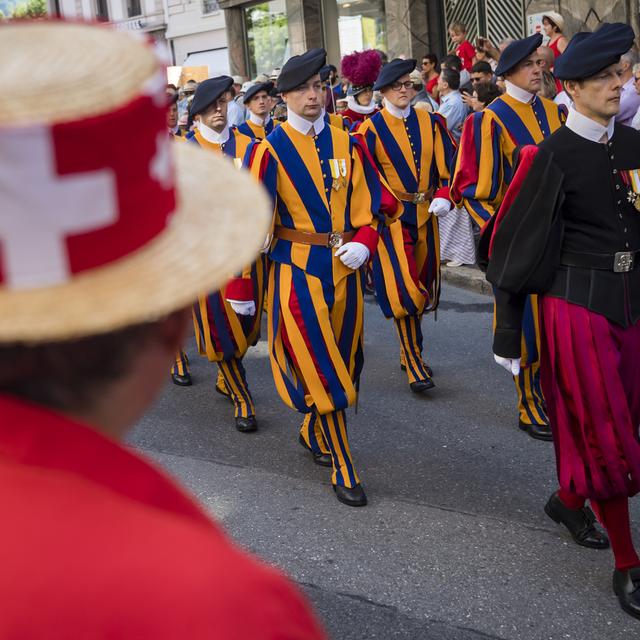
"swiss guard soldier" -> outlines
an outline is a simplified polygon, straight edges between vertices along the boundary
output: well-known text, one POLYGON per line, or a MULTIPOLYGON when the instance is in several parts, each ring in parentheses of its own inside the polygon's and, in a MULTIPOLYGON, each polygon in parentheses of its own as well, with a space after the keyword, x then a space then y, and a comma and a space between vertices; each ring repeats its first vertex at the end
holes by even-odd
MULTIPOLYGON (((331 113, 326 110, 324 106, 325 102, 323 102, 322 114, 326 123, 337 128, 347 131, 351 128, 352 123, 341 115, 337 113, 331 113)), ((320 71, 319 75, 322 83, 322 88, 325 101, 328 94, 328 92, 333 92, 330 82, 330 76, 333 68, 334 72, 336 68, 331 65, 325 65, 320 71)))
POLYGON ((125 442, 127 434, 162 390, 165 375, 190 323, 190 307, 199 291, 219 289, 232 271, 255 259, 268 227, 269 200, 250 177, 234 170, 231 164, 187 144, 176 144, 166 135, 165 69, 149 42, 115 30, 64 21, 26 20, 2 24, 0 59, 16 63, 0 65, 0 85, 14 87, 26 69, 39 68, 18 104, 9 92, 0 93, 0 502, 5 525, 0 528, 0 638, 135 638, 139 640, 238 638, 257 640, 321 640, 325 637, 296 588, 276 571, 243 553, 186 490, 125 442), (135 144, 120 132, 136 130, 135 144), (86 79, 78 83, 79 62, 86 79))
POLYGON ((356 403, 359 378, 363 363, 363 285, 361 269, 377 246, 381 189, 373 167, 363 160, 357 142, 346 132, 326 124, 323 114, 323 90, 319 73, 325 63, 326 53, 323 49, 314 49, 302 55, 290 58, 282 68, 277 84, 288 109, 288 120, 254 148, 251 166, 272 195, 275 207, 273 241, 269 255, 271 263, 267 295, 270 358, 276 387, 285 403, 305 415, 300 434, 300 443, 311 451, 315 462, 333 467, 332 484, 339 501, 351 506, 363 506, 367 500, 351 456, 346 425, 346 409, 356 403))
POLYGON ((363 121, 376 113, 378 108, 373 98, 373 86, 378 76, 382 63, 379 52, 375 50, 360 51, 344 56, 341 63, 341 76, 350 82, 347 94, 347 109, 341 113, 342 117, 348 119, 352 124, 352 128, 357 127, 363 121))
POLYGON ((275 126, 279 126, 280 122, 272 118, 270 114, 271 100, 270 93, 274 87, 273 82, 266 82, 262 83, 254 83, 245 93, 243 99, 243 103, 247 110, 248 114, 248 120, 237 127, 238 131, 254 139, 262 140, 272 132, 275 126))
POLYGON ((382 177, 405 206, 400 221, 385 227, 373 263, 374 285, 378 302, 385 316, 394 319, 400 342, 401 367, 406 370, 410 387, 414 393, 422 393, 434 387, 431 370, 423 360, 423 336, 421 326, 422 315, 437 308, 440 291, 440 266, 437 215, 446 215, 452 207, 449 198, 449 168, 453 161, 455 145, 447 129, 445 119, 438 114, 415 110, 410 104, 412 84, 409 74, 415 69, 416 61, 396 59, 383 67, 374 87, 382 92, 385 106, 382 110, 363 122, 358 129, 382 177))
MULTIPOLYGON (((216 386, 218 392, 230 397, 234 404, 236 428, 242 432, 256 431, 257 426, 254 404, 248 385, 242 359, 249 347, 258 342, 261 322, 265 271, 263 257, 246 270, 247 278, 231 281, 222 291, 200 297, 194 308, 194 325, 199 352, 218 365, 220 374, 216 386)), ((185 144, 193 144, 229 158, 240 169, 252 139, 228 125, 226 114, 227 103, 224 97, 234 80, 226 75, 204 81, 199 84, 190 108, 190 120, 195 121, 195 129, 187 135, 185 144)))
POLYGON ((594 548, 607 548, 607 538, 595 529, 593 512, 584 505, 588 499, 609 536, 615 560, 613 589, 625 611, 640 619, 640 560, 632 542, 627 499, 640 491, 640 443, 637 435, 640 423, 640 132, 615 122, 621 97, 620 56, 632 47, 635 32, 628 25, 604 24, 594 33, 578 33, 555 63, 555 71, 573 102, 565 125, 537 146, 523 147, 516 171, 490 234, 488 278, 496 287, 497 319, 493 348, 497 361, 511 371, 517 370, 522 347, 519 333, 526 318, 526 294, 540 294, 541 378, 555 444, 559 488, 544 508, 551 519, 566 526, 577 544, 594 548))
MULTIPOLYGON (((463 205, 474 220, 482 229, 498 209, 512 177, 515 151, 521 145, 539 143, 561 126, 564 116, 559 106, 537 94, 542 84, 542 68, 537 50, 542 43, 542 35, 536 34, 527 38, 513 42, 504 51, 499 60, 496 75, 505 77, 506 93, 495 100, 484 110, 469 117, 464 126, 452 186, 452 198, 459 206, 463 205)), ((522 365, 515 380, 519 401, 519 426, 533 438, 546 441, 552 438, 539 380, 539 329, 536 296, 531 296, 527 301, 522 340, 522 365)))

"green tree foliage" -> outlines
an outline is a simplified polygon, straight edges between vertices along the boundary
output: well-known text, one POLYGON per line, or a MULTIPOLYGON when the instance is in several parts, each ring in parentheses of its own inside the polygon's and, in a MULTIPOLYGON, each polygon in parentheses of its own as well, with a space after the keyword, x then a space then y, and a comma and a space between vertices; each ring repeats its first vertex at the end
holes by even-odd
POLYGON ((47 5, 46 0, 27 0, 27 2, 19 4, 14 8, 11 14, 11 18, 34 18, 46 16, 47 12, 47 5))

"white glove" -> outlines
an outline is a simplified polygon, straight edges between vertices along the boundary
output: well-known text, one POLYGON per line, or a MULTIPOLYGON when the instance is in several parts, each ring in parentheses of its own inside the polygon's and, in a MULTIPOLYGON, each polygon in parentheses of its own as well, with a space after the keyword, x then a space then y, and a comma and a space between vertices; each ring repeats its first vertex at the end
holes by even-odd
POLYGON ((445 198, 437 197, 432 200, 428 211, 439 217, 443 217, 451 210, 452 206, 450 201, 445 198))
POLYGON ((270 232, 266 237, 261 249, 260 253, 267 253, 270 247, 271 243, 273 239, 273 236, 270 232))
POLYGON ((256 306, 254 301, 239 301, 235 300, 227 299, 227 301, 230 305, 236 314, 242 316, 251 316, 255 315, 256 311, 256 306))
POLYGON ((370 253, 369 249, 362 243, 352 241, 345 244, 336 251, 336 257, 340 257, 342 263, 349 268, 356 270, 369 260, 370 253))
POLYGON ((518 375, 520 371, 520 359, 505 358, 494 354, 494 358, 496 363, 501 366, 511 374, 514 376, 518 375))

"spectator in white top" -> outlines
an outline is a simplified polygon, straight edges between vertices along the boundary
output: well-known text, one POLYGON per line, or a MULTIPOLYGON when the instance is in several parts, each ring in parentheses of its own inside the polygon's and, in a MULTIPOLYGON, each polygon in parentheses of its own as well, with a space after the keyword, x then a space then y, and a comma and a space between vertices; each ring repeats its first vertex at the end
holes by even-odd
MULTIPOLYGON (((640 95, 640 64, 634 64, 633 71, 635 87, 636 92, 640 95)), ((640 130, 640 107, 639 107, 630 125, 635 129, 640 130)))

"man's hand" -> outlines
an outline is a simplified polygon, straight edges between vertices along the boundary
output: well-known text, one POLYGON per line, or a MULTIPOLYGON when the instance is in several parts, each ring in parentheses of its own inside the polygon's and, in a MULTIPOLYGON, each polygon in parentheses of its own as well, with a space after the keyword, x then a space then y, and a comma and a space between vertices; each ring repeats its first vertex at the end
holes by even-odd
POLYGON ((255 315, 256 311, 256 306, 254 301, 239 301, 235 300, 227 299, 227 301, 230 305, 236 314, 242 316, 251 316, 255 315))
POLYGON ((451 210, 452 206, 450 201, 445 198, 437 197, 432 200, 428 211, 438 217, 443 217, 451 210))
POLYGON ((496 363, 501 366, 511 374, 514 376, 518 376, 520 371, 520 359, 505 358, 494 354, 494 358, 496 363))
POLYGON ((342 263, 349 268, 355 270, 365 264, 369 258, 370 254, 369 249, 363 244, 359 242, 348 242, 336 250, 336 257, 339 257, 342 263))
POLYGON ((477 98, 473 94, 463 93, 462 98, 463 102, 474 112, 479 110, 478 108, 481 104, 477 98))

